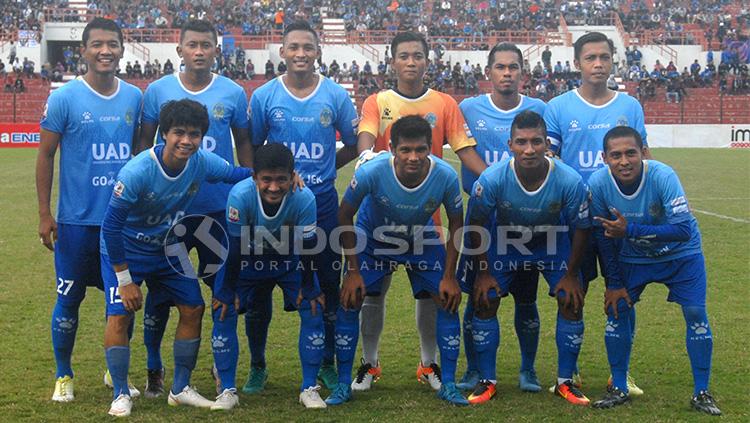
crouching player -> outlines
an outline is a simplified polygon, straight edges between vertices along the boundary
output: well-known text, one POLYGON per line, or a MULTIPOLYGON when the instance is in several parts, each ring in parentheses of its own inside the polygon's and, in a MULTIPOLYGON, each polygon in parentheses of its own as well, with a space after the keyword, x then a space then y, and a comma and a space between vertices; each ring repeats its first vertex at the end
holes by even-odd
POLYGON ((559 160, 545 157, 548 146, 545 122, 540 115, 532 111, 523 111, 514 118, 508 143, 512 158, 493 165, 481 174, 472 191, 469 221, 471 225, 469 253, 475 254, 476 278, 463 281, 463 289, 472 295, 475 311, 471 324, 481 380, 469 398, 470 403, 482 403, 495 396, 496 374, 496 357, 500 336, 497 314, 501 297, 508 292, 511 283, 520 272, 537 269, 543 274, 549 285, 549 295, 557 297, 558 307, 556 338, 558 353, 558 373, 556 393, 572 404, 588 405, 589 401, 571 382, 584 331, 582 318, 583 296, 579 273, 579 268, 589 231, 588 207, 585 188, 579 174, 559 160), (489 239, 489 246, 481 231, 493 216, 496 222, 489 239), (567 231, 576 228, 571 242, 567 231))
POLYGON ((383 154, 362 165, 355 173, 341 203, 339 214, 339 224, 342 228, 341 243, 347 262, 337 314, 335 342, 336 347, 339 383, 326 401, 329 405, 339 405, 351 399, 352 366, 359 335, 359 312, 365 295, 380 294, 383 279, 391 274, 400 263, 406 267, 415 298, 432 298, 439 304, 436 324, 443 382, 438 394, 440 398, 456 405, 468 405, 455 386, 455 374, 460 342, 460 327, 457 312, 461 294, 455 275, 458 252, 454 241, 447 242, 447 253, 430 218, 442 203, 447 211, 450 239, 460 239, 463 224, 462 201, 457 174, 447 163, 431 155, 431 126, 424 118, 414 115, 400 118, 391 128, 391 154, 383 154), (353 229, 353 218, 358 209, 357 233, 353 229), (357 241, 357 234, 366 237, 363 243, 357 241), (364 251, 355 251, 356 246, 364 245, 364 251))
POLYGON ((180 316, 174 343, 174 379, 168 398, 169 405, 188 405, 207 408, 214 404, 188 385, 198 355, 204 306, 198 281, 190 264, 185 243, 175 242, 172 235, 183 236, 185 227, 177 224, 171 232, 172 223, 178 220, 190 205, 201 184, 205 182, 235 183, 250 176, 250 169, 234 167, 217 155, 200 150, 200 144, 209 124, 206 107, 194 101, 185 99, 166 103, 161 109, 159 127, 165 142, 139 154, 120 170, 102 225, 101 269, 104 282, 107 319, 105 334, 105 356, 114 387, 114 399, 108 414, 115 416, 129 416, 132 408, 127 382, 130 353, 127 329, 135 311, 142 307, 143 297, 140 286, 144 280, 157 303, 173 303, 178 308, 180 316))
POLYGON ((691 404, 697 410, 713 415, 720 415, 721 411, 708 391, 713 342, 706 312, 706 274, 700 234, 696 220, 691 212, 683 189, 675 172, 665 164, 652 160, 644 160, 644 147, 641 135, 630 127, 616 127, 605 135, 603 149, 604 160, 608 167, 600 169, 591 176, 589 183, 592 197, 591 208, 594 221, 594 234, 598 247, 604 258, 604 273, 607 289, 605 295, 605 312, 608 316, 605 331, 605 343, 613 379, 612 386, 604 398, 594 403, 595 408, 608 408, 627 403, 629 399, 627 376, 632 344, 629 309, 638 299, 649 282, 663 282, 669 290, 668 301, 680 304, 686 324, 686 344, 694 381, 694 390, 691 404))
MULTIPOLYGON (((326 408, 319 394, 316 379, 323 358, 324 348, 323 298, 317 280, 311 272, 303 272, 299 246, 311 252, 316 243, 316 198, 309 188, 292 189, 295 172, 294 159, 290 150, 282 144, 273 143, 259 147, 255 156, 255 176, 233 186, 229 194, 226 216, 230 240, 230 250, 225 276, 219 279, 219 288, 213 303, 215 321, 212 342, 216 364, 224 393, 217 398, 227 410, 237 404, 235 377, 237 362, 237 313, 234 308, 234 297, 239 297, 239 312, 257 313, 265 309, 265 302, 277 285, 283 290, 285 311, 298 311, 301 322, 298 346, 302 369, 302 381, 300 402, 308 408, 326 408)), ((248 343, 252 341, 248 331, 248 343)))

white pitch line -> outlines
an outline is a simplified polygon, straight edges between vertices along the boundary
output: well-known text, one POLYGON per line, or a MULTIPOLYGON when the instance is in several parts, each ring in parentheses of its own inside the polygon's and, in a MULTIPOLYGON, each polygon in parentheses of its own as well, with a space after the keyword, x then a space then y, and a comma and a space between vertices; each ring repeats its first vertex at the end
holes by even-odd
POLYGON ((750 220, 733 217, 720 214, 708 211, 697 209, 692 209, 692 211, 706 215, 719 218, 721 219, 728 220, 735 222, 740 223, 750 224, 750 220))
POLYGON ((750 197, 710 197, 708 198, 689 198, 690 201, 750 201, 750 197))

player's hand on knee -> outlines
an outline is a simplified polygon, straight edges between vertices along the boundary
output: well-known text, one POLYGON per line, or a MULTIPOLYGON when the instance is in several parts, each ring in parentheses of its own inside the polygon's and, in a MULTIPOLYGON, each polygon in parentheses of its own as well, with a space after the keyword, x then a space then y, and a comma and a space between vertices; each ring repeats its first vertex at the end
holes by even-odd
POLYGON ((215 311, 220 308, 221 308, 220 316, 219 317, 219 321, 224 321, 225 316, 228 309, 228 304, 225 303, 215 298, 212 298, 212 310, 215 311))
POLYGON ((570 273, 566 273, 559 281, 554 290, 554 293, 557 297, 561 290, 565 295, 559 300, 564 308, 572 309, 576 313, 583 309, 584 303, 584 293, 577 275, 571 275, 570 273))
POLYGON ((439 291, 441 306, 447 311, 454 313, 457 311, 461 301, 461 291, 458 283, 456 279, 452 277, 444 277, 441 281, 439 287, 439 291))
POLYGON ((355 270, 354 271, 350 270, 345 274, 340 295, 340 301, 343 308, 347 310, 354 309, 358 309, 364 300, 365 292, 365 287, 363 279, 359 271, 355 270))
POLYGON ((51 215, 41 216, 39 225, 38 232, 40 238, 40 242, 47 248, 51 251, 54 251, 54 242, 56 241, 57 233, 57 225, 55 219, 51 215))
MULTIPOLYGON (((325 296, 321 293, 319 296, 310 300, 311 312, 312 316, 316 316, 318 307, 322 313, 325 308, 325 296)), ((302 290, 300 290, 297 297, 296 304, 298 308, 300 307, 302 302, 304 298, 302 290)))
POLYGON ((619 319, 618 310, 618 303, 621 299, 625 301, 628 307, 632 307, 632 301, 628 293, 626 288, 613 289, 607 288, 605 291, 605 295, 604 310, 605 314, 610 314, 608 313, 610 306, 612 310, 615 319, 619 319))
POLYGON ((476 308, 490 309, 489 291, 495 291, 498 298, 501 296, 501 291, 495 278, 487 271, 480 271, 475 281, 473 291, 473 302, 476 308))
POLYGON ((123 305, 127 311, 132 312, 138 311, 141 307, 143 302, 143 296, 139 286, 134 283, 130 283, 130 284, 119 287, 120 298, 121 298, 123 305))

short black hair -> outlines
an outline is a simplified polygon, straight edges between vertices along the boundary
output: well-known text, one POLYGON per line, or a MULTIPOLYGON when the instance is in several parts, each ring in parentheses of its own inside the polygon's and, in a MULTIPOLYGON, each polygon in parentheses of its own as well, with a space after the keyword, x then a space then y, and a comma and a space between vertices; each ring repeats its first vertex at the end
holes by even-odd
POLYGON ((426 139, 428 145, 431 146, 432 138, 432 129, 430 123, 424 118, 418 115, 407 115, 399 119, 392 125, 390 135, 392 146, 395 149, 401 139, 417 139, 423 137, 426 139))
POLYGON ((400 32, 392 39, 390 47, 392 56, 395 57, 396 55, 397 46, 402 43, 409 42, 419 42, 422 44, 424 52, 426 59, 429 55, 429 47, 426 40, 422 34, 416 32, 410 31, 400 32))
POLYGON ((608 45, 611 54, 614 54, 615 50, 614 44, 612 40, 608 38, 605 34, 598 32, 590 32, 585 34, 576 40, 574 44, 574 57, 576 60, 580 60, 580 56, 582 49, 585 44, 591 43, 606 42, 608 45))
POLYGON ((292 174, 295 167, 293 153, 284 144, 278 143, 269 143, 259 147, 254 154, 254 170, 256 175, 262 171, 279 169, 292 174))
POLYGON ((512 139, 516 130, 521 129, 540 128, 545 139, 547 135, 547 127, 543 117, 539 114, 529 110, 525 110, 514 117, 511 127, 511 139, 512 139))
POLYGON ((179 100, 170 100, 161 107, 159 117, 159 130, 163 136, 169 132, 171 128, 176 126, 200 128, 202 136, 206 134, 209 127, 209 116, 206 107, 201 103, 186 98, 179 100))
POLYGON ((179 42, 182 43, 184 39, 186 32, 190 31, 202 33, 210 33, 212 36, 215 43, 218 43, 218 35, 216 30, 213 24, 206 20, 192 19, 184 24, 181 28, 179 42))
POLYGON ((82 37, 82 41, 84 48, 88 41, 90 35, 90 31, 94 29, 98 29, 117 33, 121 46, 124 44, 124 39, 122 31, 120 27, 113 20, 99 17, 96 17, 89 22, 86 26, 83 32, 82 37))
POLYGON ((523 70, 523 53, 516 45, 512 43, 508 43, 504 42, 495 45, 490 51, 488 57, 488 66, 492 67, 495 61, 495 54, 499 52, 509 51, 517 54, 521 68, 523 70))
POLYGON ((639 150, 643 148, 643 140, 641 135, 638 131, 631 127, 627 126, 615 126, 606 133, 603 142, 603 151, 606 153, 608 151, 608 147, 609 141, 615 138, 633 138, 638 146, 639 150))
POLYGON ((307 21, 303 20, 298 20, 286 26, 283 32, 282 41, 282 45, 286 40, 286 38, 289 33, 293 31, 304 31, 308 32, 312 34, 316 45, 320 44, 319 43, 319 38, 317 33, 311 25, 307 21))

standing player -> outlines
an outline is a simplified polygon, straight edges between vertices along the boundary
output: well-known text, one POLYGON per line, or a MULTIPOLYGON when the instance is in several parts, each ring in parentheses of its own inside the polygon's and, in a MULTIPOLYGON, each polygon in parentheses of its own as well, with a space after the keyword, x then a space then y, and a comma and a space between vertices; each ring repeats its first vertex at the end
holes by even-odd
POLYGON ((495 393, 496 376, 495 367, 500 335, 497 313, 501 296, 508 292, 510 283, 519 269, 537 268, 549 283, 549 295, 557 298, 558 306, 556 337, 558 352, 558 374, 555 392, 569 402, 578 405, 588 405, 589 401, 571 382, 583 335, 583 293, 578 269, 588 240, 589 227, 587 193, 580 176, 575 171, 558 160, 545 157, 548 146, 545 122, 539 114, 527 110, 517 115, 513 121, 508 144, 514 158, 493 165, 482 173, 472 189, 470 224, 485 227, 494 214, 496 235, 490 237, 489 249, 484 249, 480 233, 474 230, 470 231, 470 248, 479 250, 473 262, 476 269, 476 278, 463 281, 471 290, 475 308, 472 330, 481 380, 469 398, 473 404, 488 401, 495 393), (571 240, 569 233, 572 229, 574 233, 571 240))
MULTIPOLYGON (((184 71, 165 76, 149 85, 144 96, 143 122, 138 152, 152 145, 157 131, 160 109, 167 101, 188 98, 203 104, 209 111, 210 124, 201 145, 202 149, 216 154, 234 164, 232 141, 233 136, 240 166, 252 167, 252 148, 249 141, 248 105, 244 90, 230 79, 212 73, 211 69, 218 53, 216 29, 206 20, 191 20, 182 27, 177 52, 186 66, 184 71)), ((160 352, 161 342, 169 316, 169 303, 156 308, 149 295, 146 300, 145 310, 144 341, 147 351, 148 378, 145 397, 156 397, 162 395, 164 371, 160 352)), ((188 235, 197 233, 202 222, 217 222, 224 227, 224 208, 231 185, 220 184, 203 184, 188 212, 188 217, 182 222, 187 228, 188 235)), ((185 241, 188 250, 197 249, 199 261, 199 275, 210 288, 216 277, 205 270, 208 263, 218 263, 218 257, 196 236, 187 236, 185 241)), ((164 142, 160 134, 157 142, 164 142)))
MULTIPOLYGON (((257 89, 251 97, 252 143, 257 146, 267 143, 284 143, 294 154, 296 172, 315 195, 317 204, 317 226, 327 235, 337 226, 338 196, 335 187, 336 170, 356 157, 356 130, 358 122, 356 111, 345 89, 324 76, 315 73, 314 65, 321 53, 317 34, 306 21, 297 21, 285 27, 280 54, 287 64, 287 73, 276 78, 257 89), (340 133, 344 147, 336 152, 336 130, 340 133)), ((337 380, 334 364, 334 328, 340 278, 341 258, 327 242, 325 250, 314 256, 312 266, 306 266, 307 272, 315 271, 326 299, 324 318, 326 334, 324 358, 319 377, 328 388, 334 388, 337 380)), ((251 371, 243 391, 248 394, 263 390, 267 374, 265 359, 265 345, 272 312, 271 296, 269 292, 265 298, 265 308, 260 307, 245 315, 251 351, 251 371)))
MULTIPOLYGON (((432 134, 432 154, 441 159, 444 146, 447 142, 469 172, 479 175, 487 166, 474 149, 475 143, 454 99, 448 95, 428 88, 423 81, 428 61, 428 44, 420 33, 404 32, 394 36, 390 46, 393 56, 390 63, 396 73, 397 83, 395 88, 369 96, 363 106, 358 138, 358 150, 362 152, 372 147, 376 152, 387 150, 392 125, 401 117, 415 114, 423 117, 430 123, 432 134)), ((390 276, 386 276, 378 295, 367 296, 362 308, 361 330, 363 341, 363 359, 352 388, 356 390, 369 390, 372 382, 380 377, 381 369, 378 357, 379 338, 382 332, 385 316, 385 296, 390 286, 390 276)), ((440 389, 440 369, 437 363, 436 337, 435 332, 436 304, 427 296, 416 300, 416 320, 420 337, 421 359, 417 367, 417 379, 423 382, 427 382, 436 390, 440 389)), ((437 211, 433 219, 436 226, 441 227, 440 215, 437 211)))
MULTIPOLYGON (((488 56, 489 76, 493 86, 493 91, 485 95, 466 99, 459 105, 464 117, 477 143, 476 151, 488 166, 506 159, 510 156, 511 151, 508 145, 513 119, 520 113, 528 109, 543 116, 546 106, 543 101, 521 95, 518 90, 521 77, 523 73, 523 58, 522 53, 515 44, 503 43, 493 47, 488 56)), ((519 375, 519 386, 523 391, 536 392, 541 390, 534 368, 534 363, 538 344, 540 327, 536 299, 538 283, 538 270, 518 271, 508 291, 513 295, 515 306, 515 315, 514 324, 521 352, 521 369, 519 375)), ((459 389, 473 390, 479 381, 479 369, 472 336, 473 302, 469 301, 466 305, 463 324, 464 346, 467 359, 467 371, 458 385, 459 389)), ((462 186, 465 192, 470 195, 473 184, 477 178, 466 166, 462 166, 462 186)), ((459 264, 459 276, 465 268, 463 259, 459 264)), ((464 234, 464 243, 468 245, 468 233, 464 234)), ((467 220, 472 211, 467 210, 467 220)))
POLYGON ((668 301, 680 304, 686 324, 686 344, 694 381, 694 390, 691 404, 695 409, 713 415, 721 415, 720 410, 708 390, 713 342, 706 310, 706 290, 707 280, 700 232, 678 177, 672 169, 664 164, 653 160, 644 160, 642 138, 638 131, 628 127, 615 127, 606 134, 603 145, 604 159, 608 167, 598 170, 589 179, 595 238, 605 264, 602 269, 607 286, 605 297, 605 309, 608 319, 605 329, 605 344, 612 374, 612 387, 603 399, 594 403, 595 408, 609 408, 627 403, 630 399, 627 375, 632 345, 630 311, 649 282, 665 283, 669 291, 668 301))
POLYGON ((460 239, 463 223, 462 209, 463 201, 455 171, 445 162, 429 154, 432 131, 428 121, 419 116, 407 116, 398 120, 392 127, 390 154, 383 154, 360 167, 355 173, 341 203, 339 214, 339 225, 345 229, 341 235, 341 244, 347 261, 336 325, 336 345, 339 383, 326 400, 327 405, 338 405, 351 400, 351 373, 359 332, 359 310, 366 294, 378 294, 382 289, 382 280, 400 264, 405 265, 415 299, 427 295, 440 305, 437 310, 436 329, 442 369, 442 384, 437 396, 455 405, 469 405, 456 388, 454 380, 460 341, 460 325, 457 313, 461 295, 455 274, 458 252, 455 239, 460 239), (450 240, 445 248, 430 218, 441 204, 446 208, 450 240), (358 210, 357 231, 366 234, 364 251, 356 251, 354 247, 360 245, 353 227, 353 219, 358 210))
MULTIPOLYGON (((137 131, 141 99, 140 90, 116 77, 116 70, 124 52, 122 32, 114 21, 95 17, 83 30, 81 54, 88 64, 87 74, 68 83, 50 95, 41 122, 41 139, 36 168, 36 179, 40 220, 39 233, 41 243, 54 252, 57 283, 57 300, 52 316, 52 342, 57 366, 55 390, 52 401, 67 402, 74 399, 73 375, 71 360, 79 318, 78 311, 88 286, 103 287, 99 265, 99 233, 112 185, 119 170, 131 156, 131 146, 137 131), (59 198, 56 221, 51 212, 51 192, 54 169, 54 158, 59 144, 61 150, 59 198)), ((130 395, 138 395, 137 390, 133 389, 130 395)))
MULTIPOLYGON (((630 126, 639 131, 646 147, 646 134, 643 111, 639 102, 625 93, 610 90, 605 83, 612 71, 614 49, 613 42, 603 34, 596 32, 590 32, 579 38, 574 45, 574 64, 581 74, 582 83, 581 87, 554 98, 549 102, 545 115, 545 119, 551 144, 550 150, 578 172, 586 183, 593 172, 604 166, 602 158, 601 141, 608 130, 616 126, 630 126)), ((588 283, 597 278, 597 252, 592 238, 582 264, 584 290, 588 290, 588 283)), ((630 379, 630 393, 638 396, 644 392, 630 379)), ((576 372, 576 383, 580 386, 580 378, 576 372)), ((644 151, 646 158, 650 157, 647 147, 644 151)), ((630 319, 635 322, 634 310, 630 319)))
MULTIPOLYGON (((214 350, 226 354, 231 361, 231 369, 236 371, 237 355, 231 352, 237 350, 237 315, 234 308, 234 298, 239 296, 240 312, 252 313, 264 303, 277 285, 283 290, 285 311, 299 311, 300 327, 298 348, 302 371, 302 383, 299 401, 308 408, 326 408, 319 394, 316 380, 324 350, 323 298, 314 277, 302 278, 300 254, 296 249, 300 242, 312 248, 316 242, 316 206, 314 194, 308 187, 293 191, 294 161, 291 151, 281 144, 262 145, 255 153, 255 176, 232 187, 227 206, 227 224, 230 237, 230 257, 227 263, 227 274, 223 280, 222 289, 217 289, 213 309, 221 315, 215 320, 213 336, 214 350)), ((221 374, 222 389, 237 392, 234 384, 235 374, 221 374)), ((217 406, 222 398, 233 399, 226 402, 226 409, 238 404, 237 395, 217 397, 217 406)))
POLYGON ((180 317, 174 340, 174 379, 168 398, 169 405, 187 405, 205 408, 214 407, 214 402, 206 399, 188 384, 198 356, 204 305, 199 284, 190 264, 187 247, 182 238, 186 232, 184 224, 178 223, 196 196, 201 184, 216 182, 235 183, 251 175, 247 168, 235 168, 219 156, 201 149, 200 145, 210 123, 206 107, 189 99, 169 102, 162 107, 159 118, 160 131, 165 142, 141 153, 121 169, 102 223, 101 238, 102 242, 101 269, 105 287, 107 322, 105 333, 105 356, 114 387, 114 399, 108 414, 119 417, 131 415, 132 403, 126 384, 130 353, 127 331, 135 311, 140 309, 143 299, 140 286, 145 279, 155 305, 173 304, 178 308, 180 317))

